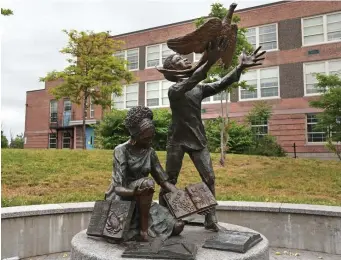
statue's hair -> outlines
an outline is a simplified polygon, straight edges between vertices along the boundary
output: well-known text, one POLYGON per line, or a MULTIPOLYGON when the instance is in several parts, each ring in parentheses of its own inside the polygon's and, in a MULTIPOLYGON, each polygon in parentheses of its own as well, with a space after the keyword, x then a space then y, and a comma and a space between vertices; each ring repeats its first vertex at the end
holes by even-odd
POLYGON ((136 127, 140 124, 143 119, 147 118, 151 120, 153 119, 153 113, 148 107, 142 106, 138 106, 131 108, 128 112, 125 121, 125 126, 128 128, 136 127))
POLYGON ((163 64, 163 68, 166 69, 174 69, 172 61, 173 57, 177 54, 172 54, 166 58, 163 64))

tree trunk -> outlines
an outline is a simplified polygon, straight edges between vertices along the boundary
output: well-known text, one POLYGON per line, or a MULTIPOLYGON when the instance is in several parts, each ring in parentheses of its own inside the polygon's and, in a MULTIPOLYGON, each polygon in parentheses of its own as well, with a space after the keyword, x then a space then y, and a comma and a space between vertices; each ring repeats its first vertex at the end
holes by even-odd
POLYGON ((220 137, 221 144, 220 142, 221 148, 221 153, 220 162, 221 166, 224 166, 225 164, 225 157, 224 140, 224 136, 225 124, 224 111, 223 104, 223 100, 222 98, 223 94, 221 94, 221 118, 222 116, 221 131, 220 137))
POLYGON ((229 139, 228 131, 226 129, 227 124, 228 126, 229 121, 228 114, 229 116, 228 103, 228 97, 229 93, 230 92, 226 91, 226 102, 225 106, 226 110, 225 117, 226 115, 225 124, 225 129, 224 131, 225 135, 225 139, 224 141, 225 145, 224 160, 226 163, 226 156, 225 158, 226 154, 227 148, 227 143, 229 139))
POLYGON ((83 150, 87 149, 86 148, 86 126, 85 121, 86 121, 87 105, 87 99, 88 95, 86 94, 84 95, 83 112, 83 125, 82 123, 83 131, 83 150))

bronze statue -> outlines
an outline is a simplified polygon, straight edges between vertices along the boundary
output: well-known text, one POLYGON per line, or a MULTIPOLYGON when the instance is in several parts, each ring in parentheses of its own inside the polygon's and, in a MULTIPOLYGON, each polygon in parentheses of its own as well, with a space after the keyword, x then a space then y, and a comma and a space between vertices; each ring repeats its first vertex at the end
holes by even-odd
POLYGON ((105 196, 105 200, 121 200, 136 201, 136 209, 133 214, 129 229, 126 235, 127 240, 137 238, 142 241, 148 241, 149 238, 159 236, 167 237, 180 234, 184 226, 184 222, 180 220, 176 220, 166 208, 152 201, 155 186, 155 182, 168 192, 175 191, 178 189, 168 181, 168 177, 165 173, 154 150, 151 146, 152 140, 155 134, 155 128, 152 121, 153 117, 152 111, 146 107, 139 106, 131 108, 128 112, 125 123, 130 133, 131 137, 129 141, 118 146, 114 150, 112 182, 105 196), (148 177, 150 173, 154 179, 148 177))
POLYGON ((221 58, 223 62, 225 67, 228 68, 231 64, 236 45, 237 34, 238 28, 237 24, 231 24, 232 20, 233 13, 237 5, 234 3, 230 5, 230 8, 226 16, 222 21, 218 18, 211 18, 207 21, 195 31, 184 36, 168 40, 167 44, 169 48, 180 54, 185 55, 189 54, 193 52, 198 53, 203 53, 203 56, 199 62, 197 66, 199 67, 207 61, 207 47, 210 42, 216 40, 222 40, 226 42, 226 51, 221 53, 221 58))
MULTIPOLYGON (((215 178, 210 155, 207 145, 206 136, 201 116, 201 103, 203 99, 221 92, 228 88, 233 83, 239 81, 242 71, 248 68, 263 64, 261 62, 264 58, 265 51, 258 53, 261 47, 256 50, 249 56, 243 51, 239 59, 239 65, 227 75, 217 82, 209 83, 199 83, 206 79, 209 69, 222 57, 232 57, 233 53, 225 56, 228 43, 224 38, 219 37, 215 41, 210 41, 206 50, 207 56, 207 60, 192 73, 182 73, 182 71, 187 71, 194 66, 188 61, 178 54, 174 54, 166 58, 161 72, 175 80, 176 84, 172 85, 169 89, 168 95, 172 112, 172 121, 169 129, 167 151, 166 171, 170 179, 169 181, 175 185, 182 165, 182 161, 185 153, 188 153, 200 175, 202 180, 210 189, 213 194, 215 194, 215 178), (187 77, 180 76, 178 75, 186 75, 187 77)), ((219 231, 220 227, 217 222, 215 210, 211 210, 205 217, 205 228, 214 231, 219 231)), ((161 205, 167 206, 162 196, 168 191, 161 189, 159 196, 159 201, 161 205)), ((234 51, 232 48, 228 51, 234 51)))
POLYGON ((181 78, 187 78, 202 65, 207 62, 208 57, 207 52, 208 45, 213 41, 222 42, 225 51, 221 53, 220 57, 223 62, 225 68, 228 68, 231 64, 236 45, 238 27, 237 24, 231 24, 233 13, 237 5, 234 2, 230 7, 229 11, 223 21, 218 18, 211 18, 193 32, 181 37, 174 38, 167 41, 167 46, 178 54, 184 55, 191 54, 192 52, 204 54, 198 63, 185 69, 177 70, 170 68, 158 67, 157 69, 164 75, 167 80, 174 82, 181 78))

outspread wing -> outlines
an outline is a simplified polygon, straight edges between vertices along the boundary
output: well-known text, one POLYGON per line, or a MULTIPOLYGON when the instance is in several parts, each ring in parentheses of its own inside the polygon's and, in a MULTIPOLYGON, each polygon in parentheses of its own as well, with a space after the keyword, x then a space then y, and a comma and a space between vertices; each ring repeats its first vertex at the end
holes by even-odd
POLYGON ((171 39, 170 38, 167 42, 168 47, 174 51, 180 54, 185 55, 189 54, 193 52, 198 53, 203 53, 205 50, 209 42, 213 40, 220 34, 222 27, 222 21, 218 18, 212 18, 207 21, 204 24, 194 31, 184 36, 171 39))
POLYGON ((225 68, 227 68, 231 65, 234 53, 236 48, 237 34, 237 29, 236 27, 234 28, 228 27, 223 30, 223 37, 227 39, 228 42, 227 45, 226 51, 222 54, 221 58, 224 64, 225 68))

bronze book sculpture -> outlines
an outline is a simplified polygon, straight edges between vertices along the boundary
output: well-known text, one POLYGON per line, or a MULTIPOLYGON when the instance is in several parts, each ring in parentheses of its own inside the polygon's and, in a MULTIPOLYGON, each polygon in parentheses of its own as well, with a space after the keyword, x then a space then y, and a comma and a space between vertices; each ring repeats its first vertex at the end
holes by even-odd
POLYGON ((213 195, 206 185, 207 184, 203 183, 193 184, 188 186, 183 190, 176 190, 178 191, 168 193, 164 195, 166 201, 169 209, 176 218, 179 219, 186 217, 190 215, 203 212, 208 210, 212 208, 217 205, 217 203, 213 195))

